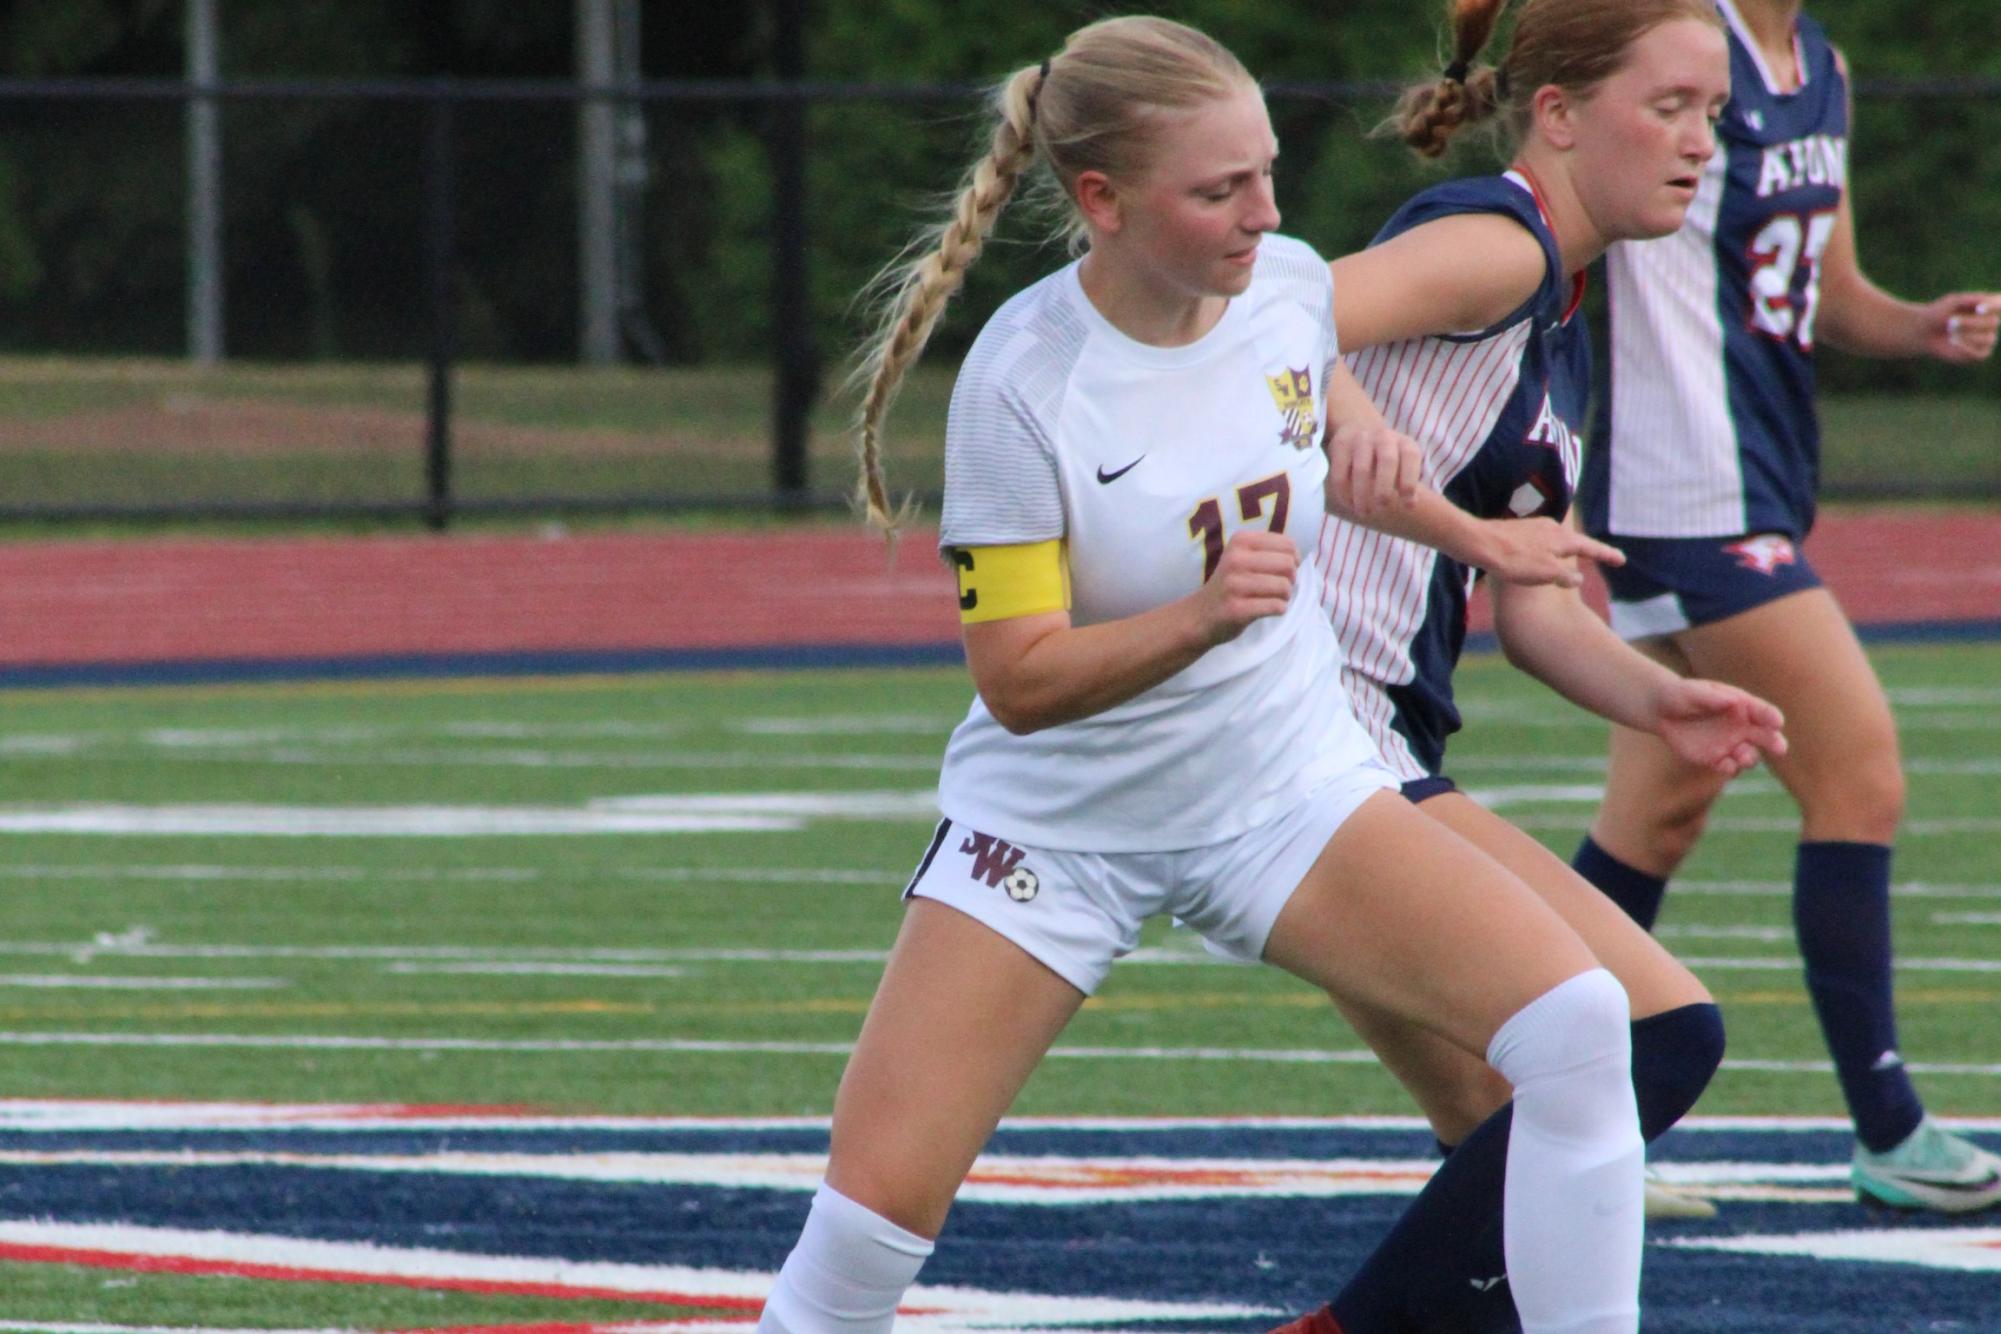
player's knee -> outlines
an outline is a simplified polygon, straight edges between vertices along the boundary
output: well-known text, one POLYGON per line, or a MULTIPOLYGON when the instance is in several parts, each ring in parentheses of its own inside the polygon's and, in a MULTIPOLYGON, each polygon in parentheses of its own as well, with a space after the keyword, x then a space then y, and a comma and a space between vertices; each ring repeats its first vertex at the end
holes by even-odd
POLYGON ((1634 1021, 1631 1026, 1632 1074, 1642 1136, 1650 1141, 1660 1136, 1692 1108, 1720 1066, 1725 1051, 1725 1032, 1719 1006, 1705 1002, 1685 1005, 1634 1021))
POLYGON ((1531 1002, 1502 1025, 1488 1046, 1488 1062, 1515 1086, 1517 1117, 1529 1116, 1544 1135, 1587 1140, 1609 1133, 1634 1134, 1634 1096, 1630 1087, 1631 1033, 1628 996, 1611 972, 1597 967, 1572 977, 1531 1002))
POLYGON ((1668 874, 1678 867, 1693 850, 1705 831, 1715 793, 1706 787, 1681 789, 1669 792, 1652 810, 1642 837, 1642 853, 1658 874, 1668 874))
POLYGON ((1905 808, 1908 787, 1894 752, 1832 767, 1805 786, 1800 798, 1808 839, 1890 844, 1894 842, 1905 808))
POLYGON ((959 1182, 942 1185, 925 1180, 907 1167, 866 1154, 842 1153, 838 1149, 830 1156, 826 1185, 865 1210, 913 1233, 935 1237, 941 1230, 959 1182))

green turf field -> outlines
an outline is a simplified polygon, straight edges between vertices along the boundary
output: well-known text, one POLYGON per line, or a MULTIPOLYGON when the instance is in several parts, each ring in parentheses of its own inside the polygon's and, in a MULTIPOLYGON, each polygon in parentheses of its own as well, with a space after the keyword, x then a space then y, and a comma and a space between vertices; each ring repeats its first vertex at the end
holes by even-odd
MULTIPOLYGON (((13 1096, 501 1103, 634 1113, 823 1114, 898 920, 897 890, 925 844, 937 754, 969 691, 956 671, 859 672, 11 693, 0 718, 0 824, 7 842, 0 955, 0 1026, 13 1096)), ((1992 784, 2001 767, 2001 646, 1877 649, 1904 727, 1912 777, 1909 825, 1896 868, 1904 1049, 1937 1111, 2001 1113, 2001 1052, 1991 1023, 2001 962, 2001 877, 1995 873, 1992 784)), ((1117 1050, 1053 1058, 1025 1092, 1020 1111, 1051 1114, 1408 1112, 1408 1103, 1373 1066, 1315 1058, 1359 1044, 1311 991, 1269 970, 1204 964, 1192 938, 1155 925, 1144 957, 1120 968, 1066 1036, 1065 1046, 1117 1050)), ((1839 1106, 1795 967, 1786 895, 1794 827, 1788 799, 1762 773, 1738 782, 1663 917, 1663 934, 1725 1002, 1732 1058, 1699 1111, 1833 1113, 1839 1106)), ((1474 659, 1461 674, 1468 724, 1452 766, 1465 786, 1504 793, 1504 811, 1567 854, 1589 815, 1603 747, 1601 727, 1494 660, 1474 659)))

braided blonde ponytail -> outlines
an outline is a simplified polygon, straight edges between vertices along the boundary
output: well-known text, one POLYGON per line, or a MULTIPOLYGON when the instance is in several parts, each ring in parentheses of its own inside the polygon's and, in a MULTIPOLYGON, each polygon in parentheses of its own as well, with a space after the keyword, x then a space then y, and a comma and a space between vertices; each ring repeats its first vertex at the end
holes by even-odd
POLYGON ((893 513, 881 460, 882 424, 907 372, 921 354, 948 302, 962 288, 965 274, 979 256, 997 219, 1035 155, 1034 127, 1036 99, 1051 67, 1047 64, 1017 71, 999 86, 993 98, 998 115, 988 153, 967 173, 946 220, 926 232, 912 247, 918 256, 897 263, 886 275, 886 316, 865 348, 855 379, 868 385, 856 420, 859 480, 854 498, 873 526, 891 538, 908 516, 908 503, 893 513))
MULTIPOLYGON (((882 320, 866 345, 852 383, 866 386, 856 421, 859 478, 854 496, 872 525, 893 539, 909 508, 892 509, 881 461, 882 424, 907 371, 914 364, 1025 173, 1039 160, 1045 162, 1062 197, 1072 200, 1075 183, 1085 170, 1127 180, 1147 170, 1163 111, 1183 110, 1257 86, 1238 60, 1213 39, 1185 25, 1152 16, 1125 16, 1098 21, 1071 34, 1058 55, 1036 67, 1021 68, 999 85, 992 96, 996 118, 989 149, 964 179, 945 221, 927 230, 870 287, 887 291, 882 320)), ((1083 233, 1073 207, 1068 227, 1074 243, 1083 233)))

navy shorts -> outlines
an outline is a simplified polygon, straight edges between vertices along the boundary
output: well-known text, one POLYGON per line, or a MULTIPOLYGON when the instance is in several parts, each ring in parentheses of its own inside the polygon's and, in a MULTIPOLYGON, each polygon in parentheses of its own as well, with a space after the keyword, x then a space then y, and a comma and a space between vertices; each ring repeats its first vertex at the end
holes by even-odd
POLYGON ((1606 537, 1628 557, 1624 566, 1601 568, 1611 595, 1610 620, 1614 631, 1627 640, 1666 635, 1719 621, 1795 593, 1822 586, 1820 579, 1792 539, 1779 533, 1737 537, 1677 538, 1606 537))
POLYGON ((1443 774, 1402 781, 1400 788, 1401 794, 1413 804, 1420 804, 1434 797, 1458 790, 1455 781, 1443 774))

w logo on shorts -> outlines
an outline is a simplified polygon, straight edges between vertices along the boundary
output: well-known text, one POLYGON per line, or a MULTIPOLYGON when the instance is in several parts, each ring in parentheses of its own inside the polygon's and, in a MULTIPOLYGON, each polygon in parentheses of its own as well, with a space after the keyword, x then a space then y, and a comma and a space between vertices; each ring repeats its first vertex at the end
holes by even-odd
POLYGON ((1033 871, 1019 865, 1026 852, 990 835, 975 832, 969 835, 959 850, 973 857, 971 878, 984 881, 991 889, 1005 887, 1010 897, 1020 902, 1026 902, 1034 898, 1039 888, 1039 879, 1033 871))

